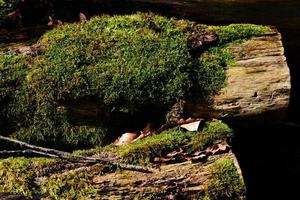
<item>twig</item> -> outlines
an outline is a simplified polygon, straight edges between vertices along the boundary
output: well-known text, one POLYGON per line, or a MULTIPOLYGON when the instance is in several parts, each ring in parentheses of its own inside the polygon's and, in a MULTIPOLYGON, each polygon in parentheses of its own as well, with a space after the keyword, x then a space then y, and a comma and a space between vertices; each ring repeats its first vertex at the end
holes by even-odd
POLYGON ((0 158, 14 157, 19 156, 25 156, 40 155, 45 157, 49 157, 58 158, 58 156, 51 154, 49 154, 38 151, 27 149, 25 150, 19 150, 9 151, 3 150, 5 151, 0 151, 0 158))
POLYGON ((21 147, 25 147, 29 149, 34 150, 37 152, 40 152, 48 156, 56 156, 60 158, 65 159, 72 162, 80 162, 99 163, 108 164, 121 168, 121 169, 138 171, 148 173, 153 173, 151 172, 153 171, 148 168, 140 166, 127 164, 119 163, 110 159, 106 158, 93 157, 85 156, 74 155, 74 154, 66 152, 48 148, 32 145, 18 140, 3 136, 0 135, 0 140, 4 140, 10 142, 15 143, 21 146, 21 147))
POLYGON ((185 179, 186 177, 187 179, 187 175, 184 175, 180 177, 176 177, 163 180, 158 180, 153 183, 154 184, 159 184, 157 185, 162 184, 169 183, 181 181, 185 179))

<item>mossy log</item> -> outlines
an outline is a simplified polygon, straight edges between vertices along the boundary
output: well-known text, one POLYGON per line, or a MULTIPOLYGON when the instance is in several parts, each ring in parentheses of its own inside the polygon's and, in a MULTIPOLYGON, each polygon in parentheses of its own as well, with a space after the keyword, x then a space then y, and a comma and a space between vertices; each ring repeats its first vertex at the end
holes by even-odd
MULTIPOLYGON (((267 113, 272 113, 267 117, 271 118, 279 115, 274 115, 274 111, 283 117, 289 105, 290 91, 291 87, 289 70, 284 53, 281 34, 276 29, 274 32, 250 39, 244 42, 231 45, 228 48, 234 57, 235 61, 226 71, 227 75, 225 86, 218 94, 212 97, 213 103, 209 105, 200 101, 198 102, 188 102, 185 107, 185 112, 194 117, 213 117, 215 118, 260 115, 265 117, 267 113)), ((70 108, 74 117, 83 117, 91 120, 100 116, 107 116, 98 109, 94 102, 89 101, 68 105, 63 105, 70 108)))
MULTIPOLYGON (((261 115, 265 117, 272 118, 280 116, 284 116, 289 104, 290 92, 291 86, 289 69, 284 52, 281 34, 274 28, 274 32, 250 39, 241 43, 230 45, 228 48, 233 55, 235 60, 233 64, 226 69, 227 79, 224 88, 216 95, 212 97, 212 104, 209 105, 201 101, 196 102, 187 102, 185 108, 185 112, 192 117, 212 117, 216 118, 261 115)), ((107 117, 104 112, 98 109, 94 102, 89 101, 68 105, 63 105, 70 108, 72 113, 75 118, 80 117, 91 119, 101 116, 107 117)), ((126 120, 122 117, 122 121, 126 120)))
POLYGON ((229 49, 233 54, 235 59, 235 63, 227 69, 227 81, 226 85, 218 94, 213 97, 213 103, 210 107, 200 102, 196 103, 188 103, 186 110, 192 115, 196 117, 204 116, 223 117, 250 116, 251 115, 263 115, 270 112, 276 111, 285 112, 288 106, 291 84, 289 70, 284 53, 284 50, 281 39, 281 34, 275 30, 274 33, 268 34, 258 37, 253 38, 240 44, 235 44, 230 46, 229 49))

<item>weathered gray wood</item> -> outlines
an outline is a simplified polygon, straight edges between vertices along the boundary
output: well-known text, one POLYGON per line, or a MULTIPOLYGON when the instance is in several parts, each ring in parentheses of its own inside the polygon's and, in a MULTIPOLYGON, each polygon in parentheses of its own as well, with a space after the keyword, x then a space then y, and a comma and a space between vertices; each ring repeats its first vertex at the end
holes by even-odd
POLYGON ((186 110, 194 116, 230 117, 250 115, 259 115, 267 112, 279 110, 285 111, 288 106, 291 86, 289 69, 284 54, 284 49, 282 45, 281 36, 277 31, 272 34, 254 38, 240 44, 233 45, 229 47, 235 58, 236 62, 234 66, 230 66, 227 71, 227 84, 219 93, 213 97, 213 104, 208 106, 200 102, 196 104, 188 104, 186 110))

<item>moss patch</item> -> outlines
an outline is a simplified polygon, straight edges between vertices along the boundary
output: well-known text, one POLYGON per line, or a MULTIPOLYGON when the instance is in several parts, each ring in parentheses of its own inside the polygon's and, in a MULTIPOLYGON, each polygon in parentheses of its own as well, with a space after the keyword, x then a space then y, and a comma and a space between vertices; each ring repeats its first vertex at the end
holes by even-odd
POLYGON ((253 38, 251 37, 265 34, 272 33, 272 29, 270 27, 252 24, 230 24, 232 25, 224 26, 212 26, 208 29, 215 31, 219 36, 219 45, 226 45, 233 42, 240 42, 243 40, 253 38))
POLYGON ((233 130, 224 123, 220 122, 211 122, 204 128, 200 134, 198 134, 194 137, 193 138, 191 142, 192 148, 192 150, 196 150, 198 149, 202 150, 214 144, 225 141, 225 140, 233 137, 233 130))
POLYGON ((99 147, 87 150, 76 151, 75 154, 86 155, 91 155, 95 154, 104 155, 112 155, 126 162, 131 163, 145 165, 149 165, 154 157, 163 156, 172 151, 176 149, 185 145, 191 146, 190 151, 203 150, 211 145, 223 142, 233 137, 234 135, 232 129, 222 122, 210 122, 202 131, 198 133, 181 131, 178 127, 161 133, 157 135, 150 136, 146 138, 127 145, 121 146, 117 146, 111 145, 104 147, 99 147))
POLYGON ((40 43, 45 45, 45 51, 37 57, 28 57, 12 55, 0 55, 0 95, 1 109, 0 118, 2 131, 12 133, 14 137, 30 143, 64 149, 82 149, 105 144, 105 137, 115 137, 113 128, 126 129, 117 125, 121 121, 116 116, 127 116, 126 119, 137 118, 145 111, 154 112, 157 119, 157 113, 163 116, 180 98, 200 98, 209 100, 209 97, 217 92, 224 86, 226 78, 225 68, 233 60, 229 52, 225 49, 230 43, 265 33, 269 29, 255 25, 233 25, 221 27, 215 27, 203 26, 203 28, 215 31, 219 36, 219 42, 207 50, 198 57, 193 54, 188 44, 189 34, 199 26, 187 20, 171 19, 149 13, 140 13, 132 15, 95 17, 85 22, 64 25, 47 33, 40 39, 40 43), (84 121, 79 123, 73 118, 71 109, 66 104, 82 101, 93 102, 101 114, 95 116, 94 124, 84 121))
POLYGON ((149 165, 154 157, 158 156, 162 156, 177 148, 190 142, 192 137, 196 136, 196 133, 186 132, 179 130, 179 127, 171 130, 162 132, 162 133, 156 135, 150 136, 146 138, 127 145, 121 146, 109 145, 109 146, 93 148, 94 149, 76 151, 75 153, 81 155, 109 155, 114 156, 125 162, 133 164, 149 165))
POLYGON ((94 166, 79 172, 73 171, 61 174, 56 174, 46 178, 41 181, 40 184, 41 195, 45 196, 52 199, 94 199, 98 192, 97 188, 92 184, 92 180, 94 176, 100 176, 105 173, 111 170, 109 166, 94 166))
MULTIPOLYGON (((63 173, 57 173, 43 178, 36 182, 36 172, 55 164, 58 161, 54 159, 46 159, 36 158, 32 159, 18 158, 8 158, 0 161, 0 192, 8 192, 24 194, 29 197, 37 196, 54 199, 93 199, 99 196, 101 190, 92 181, 94 177, 103 175, 108 172, 114 172, 116 169, 109 166, 98 166, 88 167, 83 170, 73 170, 63 173)), ((220 122, 211 122, 199 133, 181 131, 178 127, 156 135, 150 136, 144 139, 128 145, 118 147, 113 145, 75 152, 76 154, 85 155, 91 155, 95 154, 101 156, 106 155, 110 158, 115 158, 116 160, 133 164, 150 165, 153 158, 157 156, 163 156, 172 151, 184 146, 193 144, 194 150, 200 149, 212 144, 223 141, 232 135, 231 129, 226 125, 220 122)), ((216 171, 211 174, 218 174, 216 171)))
POLYGON ((237 200, 241 197, 245 196, 246 192, 245 186, 239 175, 235 166, 232 160, 228 159, 223 159, 216 161, 210 169, 210 179, 208 185, 206 189, 206 195, 204 199, 209 200, 237 200))
POLYGON ((38 193, 38 187, 35 182, 35 170, 44 166, 48 165, 54 161, 53 159, 35 158, 30 159, 22 158, 11 158, 7 159, 0 160, 0 192, 9 192, 17 194, 22 194, 26 196, 31 197, 38 193))
POLYGON ((0 192, 9 192, 15 194, 20 194, 32 198, 41 197, 57 199, 93 199, 97 191, 91 183, 91 179, 95 176, 98 176, 113 170, 110 166, 104 166, 106 165, 98 166, 96 165, 77 172, 75 171, 66 172, 62 174, 55 174, 37 181, 36 178, 36 172, 52 165, 58 161, 54 159, 36 158, 24 158, 11 158, 0 160, 0 192))
POLYGON ((194 133, 190 133, 177 130, 169 130, 171 131, 166 131, 157 135, 152 136, 128 145, 126 146, 121 146, 118 150, 118 154, 124 159, 131 163, 147 164, 153 158, 156 156, 162 156, 167 153, 178 148, 183 145, 189 142, 194 133))

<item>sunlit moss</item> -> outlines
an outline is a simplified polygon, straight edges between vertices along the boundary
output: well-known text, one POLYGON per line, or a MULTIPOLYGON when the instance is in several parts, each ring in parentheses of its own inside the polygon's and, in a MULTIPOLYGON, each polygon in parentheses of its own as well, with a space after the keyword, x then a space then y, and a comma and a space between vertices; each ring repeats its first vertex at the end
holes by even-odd
POLYGON ((46 33, 39 41, 45 47, 45 51, 36 57, 4 55, 0 55, 0 107, 1 131, 13 133, 13 137, 35 144, 57 148, 72 149, 89 148, 104 144, 105 138, 112 133, 108 131, 115 125, 110 113, 121 113, 130 116, 150 108, 163 114, 167 112, 171 106, 181 98, 200 98, 209 100, 210 96, 220 90, 226 83, 226 66, 233 62, 233 57, 225 47, 230 43, 265 33, 269 28, 255 25, 234 25, 218 27, 203 26, 202 28, 213 30, 219 35, 219 41, 200 55, 200 57, 194 55, 188 44, 188 37, 197 25, 193 22, 164 17, 150 13, 139 13, 131 15, 95 17, 88 21, 64 25, 46 33), (96 102, 97 107, 105 113, 105 121, 97 120, 97 124, 82 123, 78 124, 74 123, 69 109, 59 104, 81 101, 87 99, 96 102))
POLYGON ((202 150, 207 147, 217 143, 225 141, 225 140, 233 137, 233 131, 229 126, 222 122, 211 122, 202 130, 200 134, 199 134, 194 137, 193 138, 191 142, 192 148, 192 150, 196 150, 198 149, 202 150))
POLYGON ((150 162, 155 156, 162 156, 167 153, 178 148, 183 145, 189 142, 194 133, 185 132, 175 129, 173 130, 166 131, 157 135, 154 135, 128 145, 122 146, 117 151, 119 156, 129 162, 134 163, 146 164, 150 162))
POLYGON ((103 153, 110 154, 114 155, 124 161, 137 164, 146 165, 150 164, 153 158, 157 156, 163 156, 168 153, 182 146, 187 145, 191 146, 189 151, 202 150, 214 144, 226 141, 228 139, 233 137, 233 131, 225 123, 221 122, 209 122, 204 129, 196 133, 183 131, 178 128, 173 129, 163 132, 159 134, 147 137, 143 139, 127 145, 121 146, 116 146, 112 145, 105 147, 100 147, 92 149, 87 150, 77 151, 78 154, 85 155, 99 154, 103 153))
POLYGON ((232 25, 224 26, 213 26, 208 29, 215 31, 219 36, 219 45, 225 45, 234 42, 239 42, 246 39, 249 39, 254 36, 257 36, 269 33, 273 32, 272 31, 271 27, 252 24, 230 24, 232 25))
POLYGON ((38 193, 38 187, 35 182, 35 170, 42 167, 54 162, 54 159, 36 158, 29 159, 23 158, 9 158, 7 159, 0 160, 0 192, 10 192, 16 194, 22 194, 28 197, 32 197, 34 195, 38 193))
POLYGON ((206 195, 204 199, 207 200, 237 200, 242 198, 240 197, 244 197, 246 193, 246 189, 244 184, 240 177, 234 164, 232 160, 228 159, 222 159, 215 162, 210 168, 210 177, 208 185, 206 189, 206 195))

